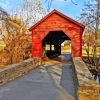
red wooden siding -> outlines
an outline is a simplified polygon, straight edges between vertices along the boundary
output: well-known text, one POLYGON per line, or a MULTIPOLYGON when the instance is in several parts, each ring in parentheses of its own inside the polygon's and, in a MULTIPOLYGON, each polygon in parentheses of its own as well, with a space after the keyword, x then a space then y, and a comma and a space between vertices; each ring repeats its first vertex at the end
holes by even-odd
POLYGON ((56 10, 53 11, 37 23, 33 26, 30 29, 31 32, 32 30, 32 56, 35 57, 41 57, 42 55, 42 41, 45 37, 50 31, 62 31, 71 39, 72 49, 72 56, 75 56, 73 57, 77 56, 81 57, 82 55, 82 35, 84 28, 85 27, 81 24, 66 16, 56 10))

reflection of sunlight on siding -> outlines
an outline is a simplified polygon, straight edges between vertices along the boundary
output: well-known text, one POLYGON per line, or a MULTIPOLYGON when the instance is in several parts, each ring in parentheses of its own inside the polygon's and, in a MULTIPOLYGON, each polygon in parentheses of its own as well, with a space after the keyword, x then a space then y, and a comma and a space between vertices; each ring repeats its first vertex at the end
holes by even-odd
POLYGON ((45 50, 50 50, 50 46, 51 45, 47 44, 46 43, 45 50))
MULTIPOLYGON (((48 51, 50 50, 50 45, 48 44, 45 45, 45 50, 48 51)), ((55 46, 53 45, 51 45, 51 50, 54 51, 55 50, 55 46)))
POLYGON ((54 51, 55 50, 54 45, 51 45, 51 50, 54 51))

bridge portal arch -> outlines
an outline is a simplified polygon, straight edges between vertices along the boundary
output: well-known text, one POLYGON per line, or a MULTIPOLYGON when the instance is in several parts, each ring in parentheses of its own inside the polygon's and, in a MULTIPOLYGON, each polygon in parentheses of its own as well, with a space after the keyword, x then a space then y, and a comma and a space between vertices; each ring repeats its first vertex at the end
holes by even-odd
POLYGON ((71 42, 71 40, 64 32, 60 30, 55 30, 57 31, 50 31, 45 37, 42 41, 42 48, 44 48, 46 52, 47 57, 50 58, 51 58, 61 55, 61 44, 66 40, 70 40, 71 42))

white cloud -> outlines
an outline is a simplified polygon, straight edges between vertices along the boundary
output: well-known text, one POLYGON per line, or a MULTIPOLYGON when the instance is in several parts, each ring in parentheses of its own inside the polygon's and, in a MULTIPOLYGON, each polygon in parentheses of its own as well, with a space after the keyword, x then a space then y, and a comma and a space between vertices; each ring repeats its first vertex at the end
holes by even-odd
POLYGON ((54 0, 58 2, 63 2, 65 0, 54 0))
POLYGON ((63 2, 61 3, 67 2, 67 3, 72 1, 70 0, 54 0, 53 3, 59 3, 63 2))

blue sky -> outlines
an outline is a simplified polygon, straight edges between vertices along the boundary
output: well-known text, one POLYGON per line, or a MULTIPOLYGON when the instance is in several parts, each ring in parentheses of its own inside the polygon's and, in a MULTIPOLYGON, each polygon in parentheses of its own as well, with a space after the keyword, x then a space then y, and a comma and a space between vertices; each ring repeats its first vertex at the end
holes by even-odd
MULTIPOLYGON (((75 5, 69 0, 63 1, 65 0, 53 0, 50 11, 54 9, 56 9, 68 16, 72 18, 76 19, 76 17, 80 15, 82 9, 84 4, 87 0, 72 0, 76 3, 78 4, 76 5, 75 5)), ((15 7, 16 9, 16 7, 21 5, 23 2, 23 0, 0 0, 0 6, 2 7, 10 13, 12 12, 15 7)), ((47 8, 47 2, 44 2, 47 0, 41 0, 43 5, 46 10, 47 8)))

